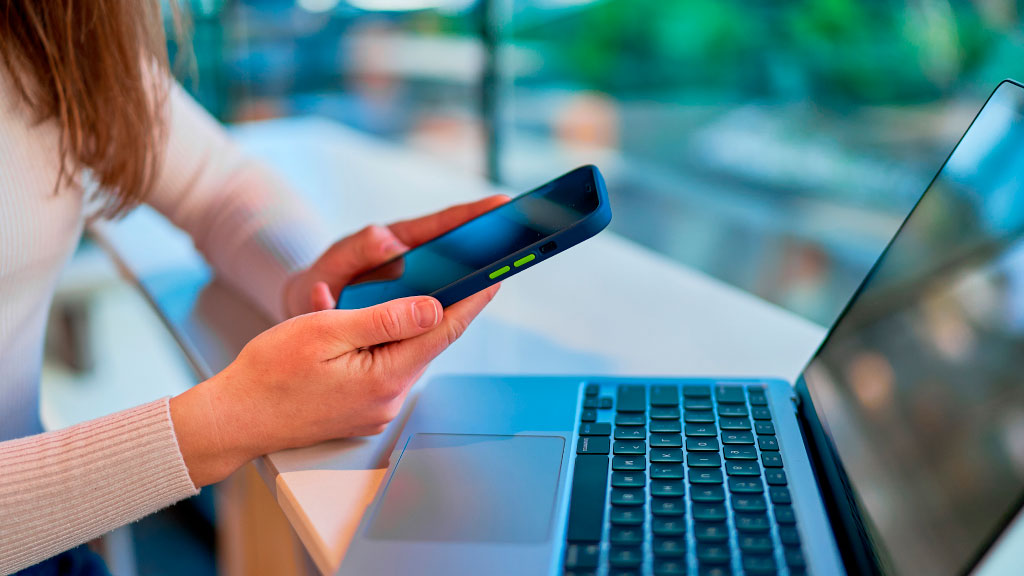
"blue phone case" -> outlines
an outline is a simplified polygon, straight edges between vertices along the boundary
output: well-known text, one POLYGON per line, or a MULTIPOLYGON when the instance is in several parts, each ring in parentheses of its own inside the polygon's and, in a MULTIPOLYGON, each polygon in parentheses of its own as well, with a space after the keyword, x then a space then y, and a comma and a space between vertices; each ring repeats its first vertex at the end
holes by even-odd
MULTIPOLYGON (((446 307, 488 287, 536 265, 594 236, 608 225, 612 215, 604 179, 596 166, 586 165, 568 172, 559 179, 583 171, 588 171, 598 197, 598 205, 593 211, 571 225, 553 234, 547 236, 525 248, 502 258, 428 295, 435 298, 446 307), (494 277, 491 275, 507 266, 509 270, 494 277), (534 259, 522 262, 532 254, 534 259)), ((339 297, 339 308, 342 301, 339 297)))

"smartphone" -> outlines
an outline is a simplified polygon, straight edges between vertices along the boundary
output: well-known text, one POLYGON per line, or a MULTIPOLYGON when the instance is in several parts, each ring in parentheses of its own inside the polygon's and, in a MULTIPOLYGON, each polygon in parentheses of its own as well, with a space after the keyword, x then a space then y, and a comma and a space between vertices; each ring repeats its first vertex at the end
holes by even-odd
POLYGON ((611 213, 604 180, 597 167, 588 165, 576 169, 514 199, 354 279, 341 293, 336 307, 343 309, 363 308, 406 296, 431 295, 447 306, 542 262, 594 236, 609 224, 611 213))

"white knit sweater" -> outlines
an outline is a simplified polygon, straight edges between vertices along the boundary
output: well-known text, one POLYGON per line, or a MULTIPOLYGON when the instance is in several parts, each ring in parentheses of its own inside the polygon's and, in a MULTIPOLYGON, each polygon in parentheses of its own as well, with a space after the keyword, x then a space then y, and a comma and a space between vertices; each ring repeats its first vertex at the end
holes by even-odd
MULTIPOLYGON (((87 204, 81 192, 65 187, 53 193, 58 170, 58 129, 55 122, 37 123, 12 89, 10 79, 0 74, 0 575, 16 571, 196 493, 178 447, 166 399, 63 430, 41 433, 38 401, 44 327, 58 275, 80 239, 87 204)), ((288 274, 310 262, 326 244, 322 229, 269 172, 246 158, 228 139, 222 128, 179 88, 175 86, 168 104, 170 135, 161 174, 146 201, 193 237, 196 245, 219 274, 277 319, 282 317, 282 286, 288 274)))

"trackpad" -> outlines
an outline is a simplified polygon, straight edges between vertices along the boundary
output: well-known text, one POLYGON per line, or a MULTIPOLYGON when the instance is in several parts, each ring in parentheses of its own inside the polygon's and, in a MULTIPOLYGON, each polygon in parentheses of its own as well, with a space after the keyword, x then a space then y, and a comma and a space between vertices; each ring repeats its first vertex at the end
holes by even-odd
POLYGON ((539 542, 548 540, 565 441, 562 437, 535 436, 417 434, 408 442, 369 529, 369 538, 389 540, 487 542, 539 542))

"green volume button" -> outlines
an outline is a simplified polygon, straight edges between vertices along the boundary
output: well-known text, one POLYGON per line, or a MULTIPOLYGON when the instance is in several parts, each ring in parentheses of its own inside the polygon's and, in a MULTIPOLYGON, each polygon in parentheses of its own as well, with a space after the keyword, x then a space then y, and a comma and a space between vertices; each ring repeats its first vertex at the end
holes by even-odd
POLYGON ((512 265, 517 268, 526 264, 534 260, 535 259, 535 255, 531 253, 517 260, 512 265))
POLYGON ((510 271, 510 267, 506 265, 506 266, 494 271, 495 272, 490 273, 489 278, 493 280, 494 279, 499 277, 506 273, 510 271))

